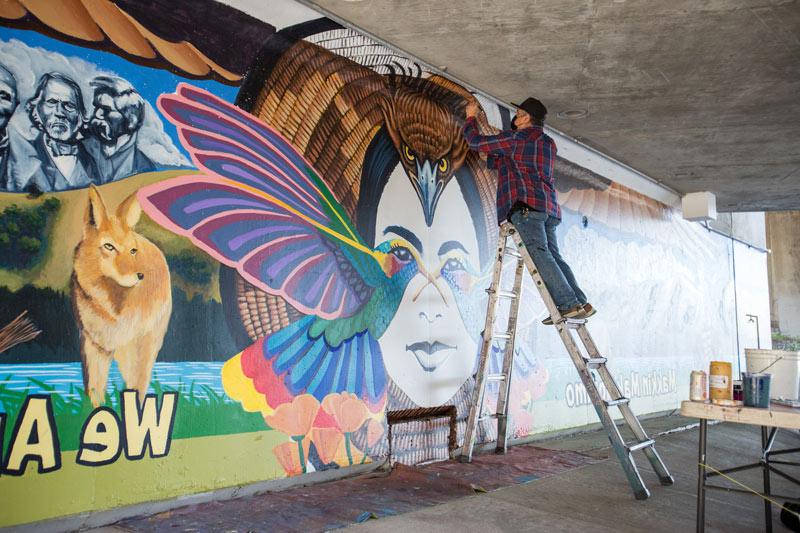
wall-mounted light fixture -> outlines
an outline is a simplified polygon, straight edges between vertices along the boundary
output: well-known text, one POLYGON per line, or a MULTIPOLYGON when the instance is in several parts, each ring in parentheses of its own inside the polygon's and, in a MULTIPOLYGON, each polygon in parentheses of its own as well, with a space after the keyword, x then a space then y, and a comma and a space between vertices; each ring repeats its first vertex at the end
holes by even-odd
POLYGON ((713 193, 705 191, 686 194, 682 198, 682 211, 684 219, 692 221, 699 221, 716 220, 717 216, 716 203, 716 197, 713 193))

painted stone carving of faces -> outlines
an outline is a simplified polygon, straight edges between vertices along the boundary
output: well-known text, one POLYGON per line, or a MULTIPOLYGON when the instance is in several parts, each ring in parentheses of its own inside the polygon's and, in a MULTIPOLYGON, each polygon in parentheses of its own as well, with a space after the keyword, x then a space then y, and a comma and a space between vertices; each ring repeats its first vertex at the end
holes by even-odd
POLYGON ((467 204, 456 181, 451 181, 443 191, 431 227, 427 225, 422 207, 402 168, 398 166, 391 175, 378 205, 376 217, 376 242, 400 236, 416 247, 427 271, 436 278, 435 285, 419 273, 408 284, 399 307, 387 330, 379 340, 388 375, 417 405, 426 407, 442 405, 453 396, 473 372, 478 346, 461 317, 456 294, 443 277, 461 265, 478 265, 478 242, 467 204))
POLYGON ((37 110, 43 129, 49 138, 68 143, 76 138, 82 122, 78 101, 81 97, 68 85, 55 79, 48 82, 37 105, 37 110))
POLYGON ((0 131, 5 130, 11 117, 13 114, 18 104, 16 86, 13 76, 0 66, 0 131))
POLYGON ((117 139, 128 132, 127 121, 124 115, 117 108, 115 104, 114 99, 110 94, 104 93, 98 93, 94 99, 94 111, 89 125, 93 134, 104 143, 108 144, 116 142, 117 139))

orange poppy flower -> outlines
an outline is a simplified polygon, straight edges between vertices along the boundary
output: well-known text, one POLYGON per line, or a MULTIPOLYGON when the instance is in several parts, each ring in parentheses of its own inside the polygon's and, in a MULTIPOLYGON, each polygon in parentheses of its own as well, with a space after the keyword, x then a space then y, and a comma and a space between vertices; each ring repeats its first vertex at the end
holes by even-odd
POLYGON ((281 465, 288 476, 295 476, 306 472, 306 463, 308 456, 308 451, 310 443, 308 439, 303 439, 301 444, 303 453, 302 458, 300 452, 301 449, 296 441, 289 441, 281 443, 273 448, 273 452, 281 465))
POLYGON ((265 420, 271 427, 292 437, 303 437, 309 432, 319 409, 319 402, 316 398, 309 394, 304 394, 294 398, 292 402, 282 404, 277 407, 272 415, 264 416, 265 420))
POLYGON ((340 393, 332 393, 326 396, 322 402, 322 408, 328 413, 333 416, 340 430, 345 433, 351 433, 359 429, 364 423, 369 415, 366 405, 354 394, 347 392, 340 393))
POLYGON ((326 464, 335 460, 337 452, 343 439, 343 434, 336 428, 315 428, 311 429, 311 439, 314 443, 321 461, 326 464))
POLYGON ((366 453, 358 448, 353 444, 349 434, 345 434, 340 444, 335 455, 337 464, 341 466, 348 466, 361 463, 362 464, 367 461, 366 453))

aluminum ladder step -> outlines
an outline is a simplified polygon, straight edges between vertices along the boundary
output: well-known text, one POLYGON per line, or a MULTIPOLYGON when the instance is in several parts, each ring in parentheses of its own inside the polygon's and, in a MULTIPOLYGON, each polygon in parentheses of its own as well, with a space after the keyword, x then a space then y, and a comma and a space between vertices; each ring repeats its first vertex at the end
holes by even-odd
POLYGON ((565 318, 567 319, 563 319, 563 324, 568 328, 573 329, 577 329, 583 326, 587 323, 587 319, 565 318))
POLYGON ((483 415, 482 416, 477 418, 478 421, 481 422, 488 420, 502 418, 508 416, 504 414, 492 413, 491 414, 483 415))
POLYGON ((588 369, 596 369, 606 364, 607 359, 603 357, 595 357, 591 358, 584 358, 584 361, 588 369))
POLYGON ((630 399, 625 397, 621 397, 623 398, 614 399, 614 400, 605 401, 605 405, 608 407, 621 405, 630 403, 630 399))
POLYGON ((649 440, 628 445, 626 443, 626 447, 629 453, 644 449, 655 445, 655 440, 651 439, 647 439, 649 440))

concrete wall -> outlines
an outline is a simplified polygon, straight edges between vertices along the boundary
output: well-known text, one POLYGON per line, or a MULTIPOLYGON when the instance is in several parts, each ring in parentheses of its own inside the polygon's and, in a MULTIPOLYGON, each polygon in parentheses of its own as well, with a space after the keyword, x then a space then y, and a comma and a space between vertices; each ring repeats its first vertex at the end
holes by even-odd
POLYGON ((771 298, 770 303, 773 326, 778 328, 783 335, 800 336, 800 230, 800 212, 771 212, 766 214, 766 225, 767 243, 771 253, 768 261, 770 290, 771 298))
MULTIPOLYGON (((289 0, 251 11, 260 21, 229 10, 223 26, 210 17, 202 28, 177 19, 159 30, 166 13, 137 12, 153 32, 188 39, 204 55, 168 54, 131 61, 112 40, 79 46, 31 30, 7 29, 0 39, 0 61, 15 78, 18 102, 7 127, 11 149, 0 198, 0 325, 25 312, 41 334, 21 336, 0 358, 0 527, 382 461, 388 455, 387 412, 450 405, 456 407, 458 440, 462 440, 496 246, 495 177, 480 157, 467 153, 461 133, 466 90, 359 34, 320 18, 289 0), (140 94, 145 120, 131 132, 106 119, 108 106, 134 101, 140 94), (36 102, 36 86, 47 72, 60 72, 57 94, 36 102), (113 75, 127 97, 109 102, 99 87, 113 75), (53 149, 81 163, 81 176, 50 155, 53 149), (114 156, 118 147, 130 148, 127 168, 114 156), (238 44, 239 36, 261 36, 248 46, 238 44), (57 107, 68 109, 68 120, 54 116, 57 107)), ((710 360, 738 361, 737 349, 752 343, 742 325, 741 314, 755 311, 768 324, 764 254, 681 218, 676 210, 618 184, 557 176, 564 217, 557 231, 563 252, 598 312, 591 332, 639 414, 675 409, 688 394, 689 371, 706 368, 710 360)), ((525 283, 510 398, 511 434, 519 438, 596 422, 596 415, 553 328, 540 324, 547 313, 534 288, 525 283)), ((393 459, 410 463, 447 457, 447 420, 401 424, 393 427, 393 459)), ((490 127, 508 123, 508 110, 481 99, 490 127)), ((491 368, 499 366, 501 345, 494 346, 491 368)), ((487 424, 479 439, 492 441, 494 430, 487 424)), ((489 387, 488 404, 498 395, 489 387)))

